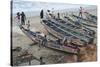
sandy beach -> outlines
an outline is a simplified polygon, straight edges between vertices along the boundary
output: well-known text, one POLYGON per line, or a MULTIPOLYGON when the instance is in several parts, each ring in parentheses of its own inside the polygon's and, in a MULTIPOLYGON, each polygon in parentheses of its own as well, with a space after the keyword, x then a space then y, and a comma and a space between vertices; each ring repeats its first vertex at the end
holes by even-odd
MULTIPOLYGON (((34 56, 38 58, 41 58, 39 57, 43 56, 43 60, 45 63, 46 64, 53 64, 58 63, 59 58, 63 57, 62 61, 59 63, 68 63, 77 62, 77 58, 78 58, 79 61, 84 62, 82 61, 86 62, 91 61, 96 61, 97 59, 97 53, 96 55, 97 51, 96 50, 97 46, 96 44, 97 44, 95 40, 95 44, 96 45, 89 45, 86 47, 81 47, 80 54, 78 57, 77 56, 72 54, 66 53, 59 51, 47 48, 42 48, 39 50, 38 44, 34 45, 34 42, 30 39, 22 32, 18 26, 18 24, 17 24, 15 19, 13 19, 13 24, 12 28, 13 28, 12 34, 13 32, 12 36, 13 35, 12 37, 13 41, 12 40, 13 44, 12 43, 13 48, 17 47, 21 47, 23 49, 21 50, 26 50, 34 56)), ((30 23, 30 30, 34 31, 38 31, 42 33, 46 34, 50 37, 52 38, 52 36, 48 34, 46 30, 45 30, 43 26, 40 22, 40 17, 38 16, 34 16, 32 17, 27 17, 26 22, 26 24, 29 19, 30 23)), ((36 60, 32 60, 31 63, 31 65, 40 65, 40 62, 36 60)), ((96 10, 95 10, 91 12, 92 14, 97 15, 96 10)), ((28 65, 28 62, 24 63, 18 64, 21 65, 28 65)), ((17 53, 13 53, 15 54, 13 58, 15 58, 16 55, 17 57, 17 53)), ((94 30, 97 31, 97 29, 94 30)))

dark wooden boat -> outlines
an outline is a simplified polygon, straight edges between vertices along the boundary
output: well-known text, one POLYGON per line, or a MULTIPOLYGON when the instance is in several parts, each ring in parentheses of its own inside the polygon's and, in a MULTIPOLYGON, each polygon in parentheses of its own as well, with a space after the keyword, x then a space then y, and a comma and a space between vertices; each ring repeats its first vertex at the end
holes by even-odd
MULTIPOLYGON (((92 30, 86 26, 82 25, 80 22, 76 21, 73 19, 67 16, 63 17, 68 20, 64 20, 66 21, 72 24, 74 25, 72 26, 77 27, 74 29, 79 31, 79 32, 84 34, 85 35, 92 37, 94 37, 95 33, 95 32, 96 31, 92 30), (80 30, 81 28, 81 32, 80 30)), ((64 25, 66 25, 65 23, 64 25)))
MULTIPOLYGON (((58 45, 55 41, 51 40, 48 40, 46 46, 48 48, 59 50, 65 52, 74 54, 78 54, 79 50, 79 48, 74 46, 66 46, 59 44, 58 45)), ((28 30, 21 26, 20 29, 21 27, 22 32, 28 36, 32 41, 38 42, 44 38, 44 37, 40 35, 41 34, 37 32, 33 32, 28 30)))
POLYGON ((82 26, 81 24, 76 24, 76 22, 70 19, 71 18, 64 17, 68 19, 68 21, 60 19, 53 19, 53 21, 56 20, 55 23, 57 20, 57 24, 59 24, 63 26, 73 30, 77 32, 87 36, 90 37, 94 37, 93 33, 94 31, 82 26))
POLYGON ((84 35, 73 30, 60 25, 55 22, 54 22, 50 20, 43 20, 43 23, 42 23, 47 31, 57 37, 61 39, 62 39, 66 36, 67 37, 71 37, 73 39, 80 39, 81 43, 81 44, 85 42, 85 43, 89 43, 94 39, 91 37, 87 37, 89 36, 84 35))
POLYGON ((91 20, 85 19, 76 15, 72 15, 73 19, 80 21, 82 24, 83 25, 91 27, 97 28, 97 22, 95 22, 91 20))
POLYGON ((97 22, 97 16, 91 14, 87 12, 84 13, 89 17, 86 17, 90 20, 94 20, 92 21, 97 22))
POLYGON ((39 39, 43 39, 43 35, 42 37, 40 32, 33 32, 24 28, 22 25, 20 28, 24 34, 25 34, 33 41, 37 42, 38 44, 39 40, 39 39))

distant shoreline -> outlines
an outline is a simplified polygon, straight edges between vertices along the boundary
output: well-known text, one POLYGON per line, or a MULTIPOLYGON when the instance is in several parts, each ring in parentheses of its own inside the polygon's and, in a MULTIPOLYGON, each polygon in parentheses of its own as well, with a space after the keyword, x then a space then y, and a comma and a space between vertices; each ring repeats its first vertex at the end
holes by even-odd
MULTIPOLYGON (((57 10, 54 10, 54 12, 55 14, 59 12, 60 13, 69 13, 69 14, 73 12, 74 13, 78 13, 79 9, 70 8, 70 9, 57 10)), ((25 12, 26 16, 29 17, 33 17, 40 16, 40 11, 28 11, 30 12, 25 12)), ((97 10, 97 8, 91 8, 93 7, 89 8, 91 7, 87 8, 83 8, 87 11, 90 12, 95 10, 96 12, 97 10)), ((16 15, 16 13, 13 13, 13 17, 17 16, 16 15)), ((96 15, 97 17, 97 14, 93 14, 96 15)), ((43 11, 46 12, 46 10, 43 11)), ((20 11, 20 13, 21 13, 21 12, 20 11)))

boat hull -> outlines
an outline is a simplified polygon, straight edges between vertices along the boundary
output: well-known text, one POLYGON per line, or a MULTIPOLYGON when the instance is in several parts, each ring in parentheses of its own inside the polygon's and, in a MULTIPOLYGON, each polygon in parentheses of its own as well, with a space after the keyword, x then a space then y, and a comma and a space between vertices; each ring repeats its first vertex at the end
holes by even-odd
POLYGON ((47 32, 51 34, 59 39, 64 39, 65 36, 68 37, 69 42, 71 40, 72 42, 73 43, 77 46, 83 46, 84 44, 84 42, 77 38, 71 35, 66 33, 66 34, 70 36, 67 36, 58 32, 59 31, 56 31, 52 28, 47 25, 43 22, 42 24, 47 31, 47 32), (71 38, 71 39, 70 39, 70 38, 71 38))
MULTIPOLYGON (((64 46, 56 44, 55 41, 51 42, 50 41, 53 41, 51 40, 47 42, 47 45, 46 43, 45 47, 57 50, 69 53, 74 54, 78 54, 79 50, 79 48, 78 47, 74 48, 70 46, 64 46)), ((38 33, 33 32, 28 30, 23 27, 20 27, 23 33, 28 36, 31 40, 39 43, 40 42, 38 41, 43 39, 43 36, 36 34, 38 33), (40 38, 38 38, 38 36, 42 37, 40 38), (32 34, 29 33, 31 32, 32 34)))

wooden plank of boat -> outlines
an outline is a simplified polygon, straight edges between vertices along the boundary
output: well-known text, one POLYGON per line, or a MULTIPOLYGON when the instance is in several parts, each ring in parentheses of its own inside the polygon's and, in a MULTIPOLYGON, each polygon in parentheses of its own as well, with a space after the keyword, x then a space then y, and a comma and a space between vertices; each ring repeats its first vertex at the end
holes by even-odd
POLYGON ((65 32, 64 32, 60 29, 56 27, 51 24, 50 24, 46 22, 50 22, 46 20, 43 20, 43 23, 42 23, 47 31, 52 34, 53 32, 53 35, 60 39, 64 38, 65 36, 69 36, 67 37, 71 36, 71 35, 65 32), (60 33, 59 34, 59 32, 60 32, 60 33))
POLYGON ((68 16, 63 17, 68 20, 66 21, 70 21, 69 22, 77 27, 82 27, 82 25, 78 22, 72 19, 72 17, 68 16))
MULTIPOLYGON (((47 25, 46 20, 43 20, 43 23, 42 23, 46 30, 51 34, 60 39, 63 39, 66 36, 66 37, 72 37, 73 36, 67 33, 64 33, 64 32, 56 27, 55 27, 53 25, 52 26, 51 25, 49 26, 47 25), (57 31, 56 29, 58 29, 57 31), (53 28, 53 29, 52 29, 53 28), (59 31, 58 31, 59 30, 59 31)), ((74 41, 72 41, 74 44, 78 46, 83 46, 84 43, 83 41, 80 41, 79 40, 77 41, 77 38, 74 39, 73 37, 74 41)))
MULTIPOLYGON (((64 21, 64 20, 60 19, 60 21, 63 21, 65 23, 59 22, 59 20, 57 20, 58 21, 57 24, 63 25, 62 26, 69 28, 79 33, 83 34, 84 35, 89 37, 94 37, 90 35, 89 34, 88 32, 91 32, 87 30, 86 28, 82 29, 80 31, 79 26, 75 25, 75 24, 72 24, 75 23, 73 20, 69 19, 70 22, 64 21), (72 23, 72 22, 74 22, 72 23)), ((56 19, 53 20, 53 21, 56 19)), ((67 18, 67 17, 66 17, 67 18)), ((82 26, 81 27, 82 27, 82 26)), ((93 31, 92 32, 93 32, 93 31)))
POLYGON ((95 17, 94 17, 89 14, 84 15, 87 17, 85 18, 91 21, 94 21, 91 23, 97 24, 97 18, 96 20, 95 17), (96 23, 94 23, 95 21, 96 23))
MULTIPOLYGON (((44 24, 42 24, 48 28, 45 29, 48 29, 53 28, 50 30, 50 33, 56 35, 54 36, 59 36, 57 35, 53 32, 51 31, 53 30, 57 31, 59 33, 64 37, 60 38, 62 39, 66 36, 69 38, 70 37, 74 37, 73 40, 75 38, 76 40, 77 38, 76 39, 75 37, 65 32, 58 28, 58 30, 54 30, 58 27, 51 28, 53 27, 50 26, 50 23, 45 23, 47 22, 49 22, 45 20, 44 22, 43 20, 44 24), (48 27, 48 25, 49 25, 49 26, 48 27), (66 34, 67 34, 68 35, 66 35, 66 34)), ((84 42, 82 41, 77 41, 76 45, 77 44, 80 45, 84 45, 84 42)), ((52 23, 51 25, 53 26, 52 23)))
MULTIPOLYGON (((44 27, 47 31, 48 32, 57 38, 61 39, 65 37, 60 33, 59 33, 54 29, 56 28, 52 29, 52 26, 49 26, 44 23, 42 23, 44 27)), ((69 36, 70 36, 70 35, 69 34, 69 36)))
POLYGON ((87 14, 93 19, 97 20, 97 16, 94 15, 89 13, 90 12, 84 12, 87 14))
POLYGON ((75 19, 76 17, 76 19, 81 20, 83 25, 92 27, 97 28, 97 25, 95 23, 97 22, 92 23, 92 21, 87 20, 82 18, 75 15, 73 15, 71 16, 75 19), (90 23, 90 22, 91 22, 91 23, 90 23))
POLYGON ((73 16, 85 21, 88 22, 95 24, 98 22, 91 20, 84 18, 80 17, 76 15, 71 15, 73 16))
MULTIPOLYGON (((69 46, 67 46, 65 47, 65 46, 62 46, 60 45, 58 46, 58 44, 56 44, 57 43, 51 42, 49 41, 47 42, 48 44, 45 46, 49 48, 56 49, 57 50, 63 51, 68 53, 77 54, 79 50, 78 48, 69 47, 69 46), (57 46, 58 46, 58 47, 57 46), (59 47, 59 48, 58 48, 59 47)), ((30 31, 24 28, 24 27, 21 27, 21 29, 23 33, 26 34, 32 41, 39 42, 40 39, 42 40, 43 36, 40 35, 38 35, 38 33, 30 31), (38 38, 38 36, 40 36, 41 38, 38 38)))
POLYGON ((84 36, 84 35, 73 30, 66 27, 66 28, 58 24, 57 25, 57 21, 52 22, 54 21, 49 22, 54 26, 60 29, 64 32, 68 33, 73 36, 80 39, 85 41, 85 42, 89 41, 90 37, 91 38, 93 37, 84 36))
MULTIPOLYGON (((88 31, 89 32, 95 33, 95 30, 90 29, 89 26, 85 25, 82 24, 82 27, 86 28, 84 30, 88 31)), ((80 22, 76 20, 69 16, 68 18, 68 16, 65 18, 70 20, 68 21, 72 20, 75 21, 71 23, 75 24, 75 22, 80 23, 80 22)))
POLYGON ((94 32, 94 30, 92 30, 86 26, 81 24, 79 22, 72 19, 71 17, 68 17, 68 16, 63 17, 65 18, 65 22, 67 18, 67 21, 70 21, 70 23, 77 27, 77 28, 80 28, 80 26, 84 28, 83 30, 88 32, 94 32), (76 24, 76 23, 79 23, 79 24, 76 24), (79 24, 80 24, 80 25, 79 24))
POLYGON ((41 34, 37 32, 33 32, 24 28, 22 25, 21 27, 20 27, 23 33, 29 37, 32 41, 39 42, 38 36, 41 40, 43 37, 38 34, 41 34))
POLYGON ((78 47, 68 46, 66 44, 66 46, 58 44, 57 44, 55 42, 51 42, 47 43, 50 44, 46 46, 49 47, 59 50, 68 52, 77 54, 79 50, 79 48, 78 47))

